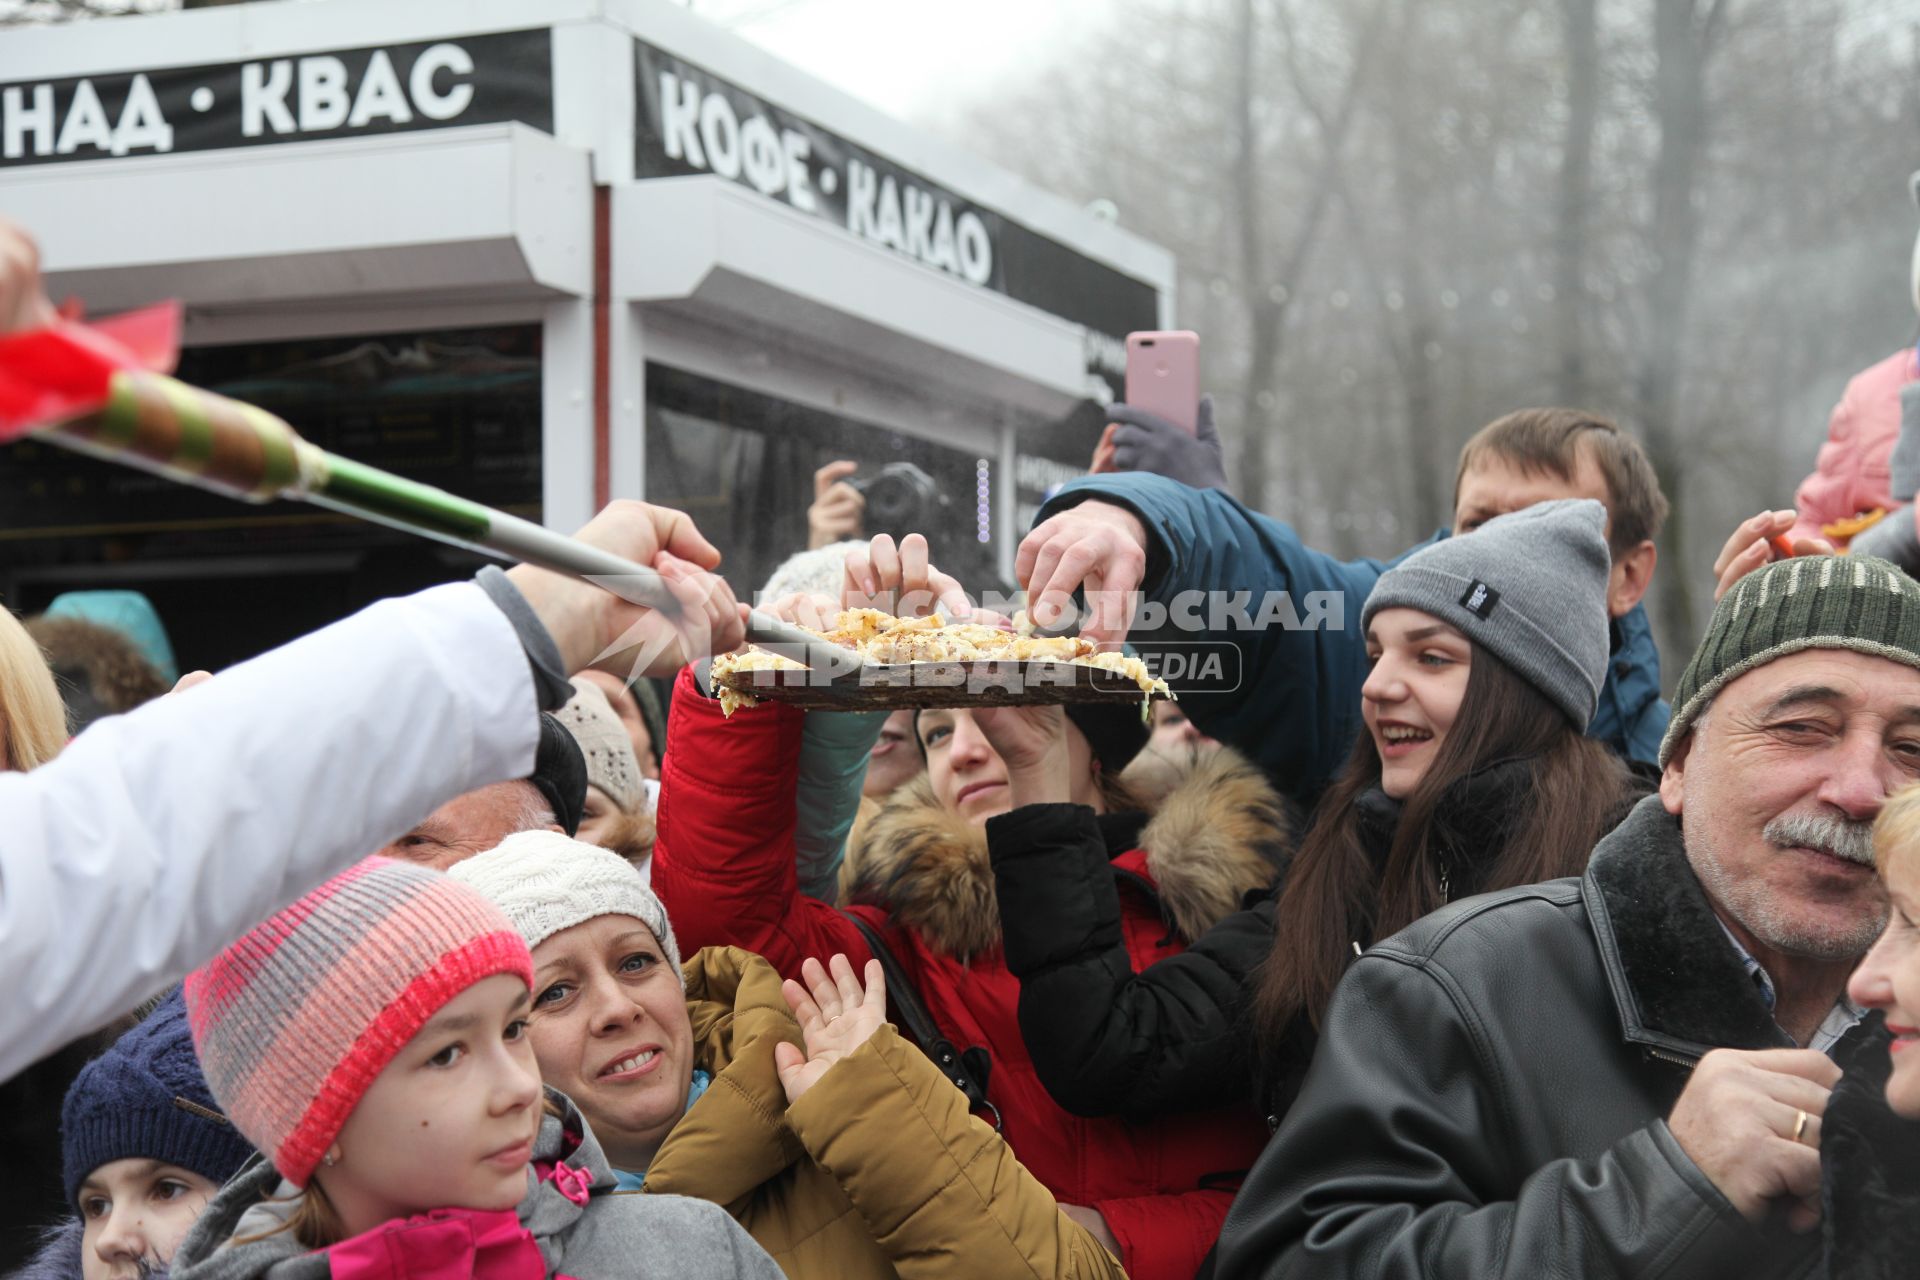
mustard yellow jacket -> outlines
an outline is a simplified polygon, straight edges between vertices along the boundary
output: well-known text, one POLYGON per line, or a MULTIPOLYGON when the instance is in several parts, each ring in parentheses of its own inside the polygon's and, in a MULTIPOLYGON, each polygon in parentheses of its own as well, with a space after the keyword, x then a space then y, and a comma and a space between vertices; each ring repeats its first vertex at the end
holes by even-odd
POLYGON ((736 948, 707 948, 684 963, 696 1064, 712 1074, 712 1084, 665 1140, 647 1171, 645 1192, 690 1196, 720 1204, 773 1256, 790 1280, 970 1280, 974 1277, 1026 1277, 1086 1280, 1125 1276, 1120 1264, 1091 1234, 1068 1218, 992 1129, 970 1115, 963 1095, 889 1025, 833 1067, 790 1108, 776 1071, 772 1049, 779 1040, 803 1043, 770 964, 736 948))

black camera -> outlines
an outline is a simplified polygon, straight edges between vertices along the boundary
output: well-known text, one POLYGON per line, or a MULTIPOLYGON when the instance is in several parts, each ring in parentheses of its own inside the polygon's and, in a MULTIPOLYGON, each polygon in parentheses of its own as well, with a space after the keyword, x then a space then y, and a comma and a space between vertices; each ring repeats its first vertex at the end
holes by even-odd
POLYGON ((940 515, 951 502, 927 472, 912 462, 896 461, 887 464, 871 475, 851 477, 847 482, 865 497, 863 523, 869 534, 887 533, 898 541, 908 532, 933 530, 940 527, 940 515))

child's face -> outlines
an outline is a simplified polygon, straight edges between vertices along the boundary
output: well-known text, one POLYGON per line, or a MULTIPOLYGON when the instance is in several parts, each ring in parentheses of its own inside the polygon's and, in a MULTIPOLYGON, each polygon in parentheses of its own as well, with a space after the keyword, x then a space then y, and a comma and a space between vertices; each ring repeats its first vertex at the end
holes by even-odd
POLYGON ((351 1236, 388 1222, 445 1207, 496 1211, 514 1208, 527 1192, 529 1163, 542 1116, 540 1076, 526 1032, 529 997, 525 983, 513 975, 495 975, 476 983, 440 1009, 381 1072, 349 1117, 331 1150, 336 1162, 314 1172, 351 1236))
POLYGON ((82 1270, 84 1280, 129 1280, 144 1274, 144 1268, 169 1264, 174 1252, 218 1188, 212 1181, 196 1173, 152 1159, 127 1158, 100 1165, 82 1183, 77 1197, 83 1223, 82 1270))
POLYGON ((531 1035, 545 1078, 579 1106, 616 1168, 642 1169, 684 1112, 693 1068, 693 1040, 683 991, 648 925, 632 916, 606 914, 557 933, 534 948, 535 993, 531 1035))

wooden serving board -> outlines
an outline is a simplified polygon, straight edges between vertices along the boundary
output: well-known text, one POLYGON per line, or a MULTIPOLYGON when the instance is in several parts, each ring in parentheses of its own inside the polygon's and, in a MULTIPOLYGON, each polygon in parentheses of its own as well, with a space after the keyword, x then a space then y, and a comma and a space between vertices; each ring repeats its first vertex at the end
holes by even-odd
POLYGON ((983 707, 1098 702, 1142 704, 1144 696, 1136 681, 1105 669, 1049 660, 1004 661, 934 662, 867 666, 826 681, 816 680, 813 671, 789 668, 736 671, 716 681, 736 691, 806 709, 837 710, 875 710, 983 707))

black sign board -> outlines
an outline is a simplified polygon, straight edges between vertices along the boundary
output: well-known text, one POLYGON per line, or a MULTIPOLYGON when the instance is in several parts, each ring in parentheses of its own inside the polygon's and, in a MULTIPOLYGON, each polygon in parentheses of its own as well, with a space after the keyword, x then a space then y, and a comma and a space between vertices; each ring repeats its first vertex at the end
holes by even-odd
POLYGON ((516 121, 551 134, 553 126, 551 51, 548 30, 538 29, 211 64, 0 84, 0 169, 29 165, 242 147, 516 121))
POLYGON ((636 175, 642 178, 714 173, 925 265, 1088 328, 1088 371, 1108 374, 1116 396, 1124 366, 1123 335, 1132 330, 1158 327, 1158 297, 1153 286, 1102 264, 674 56, 636 41, 636 175))

